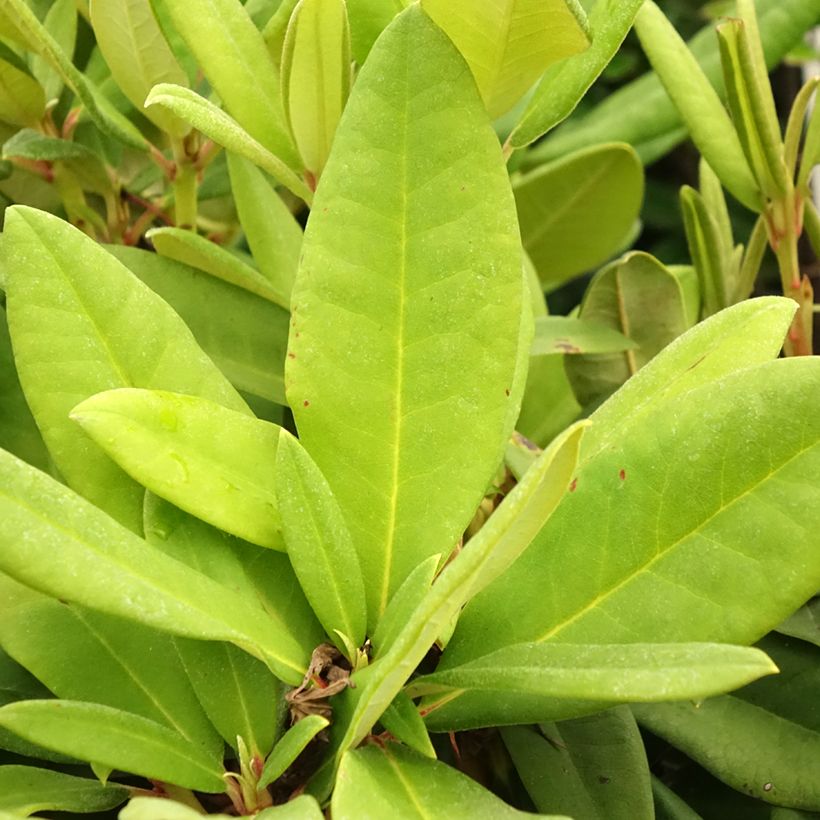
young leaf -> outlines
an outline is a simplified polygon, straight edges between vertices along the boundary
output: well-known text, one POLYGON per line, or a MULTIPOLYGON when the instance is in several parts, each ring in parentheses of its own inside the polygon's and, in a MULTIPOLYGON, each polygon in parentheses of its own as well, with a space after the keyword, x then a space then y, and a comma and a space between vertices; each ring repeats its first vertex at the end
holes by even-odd
MULTIPOLYGON (((555 698, 615 702, 697 700, 737 688, 765 675, 777 673, 777 668, 761 650, 717 644, 618 644, 614 645, 527 643, 509 646, 462 665, 416 678, 405 688, 411 697, 454 690, 489 693, 483 705, 499 715, 492 722, 525 723, 527 718, 509 720, 510 706, 516 694, 535 694, 555 698)), ((488 721, 486 713, 476 719, 488 721)))
MULTIPOLYGON (((351 33, 351 47, 354 58, 359 66, 364 64, 374 43, 385 28, 390 24, 394 17, 402 11, 407 4, 404 0, 359 0, 359 2, 348 4, 348 11, 351 33)), ((282 4, 287 5, 287 1, 282 4)))
POLYGON ((289 314, 271 302, 189 266, 140 249, 121 246, 108 246, 107 250, 128 268, 176 311, 193 334, 197 342, 237 389, 263 398, 281 405, 285 405, 284 384, 284 363, 286 354, 289 314), (236 316, 242 316, 242 322, 235 322, 236 316))
POLYGON ((324 477, 306 451, 293 436, 281 429, 276 459, 277 499, 288 556, 302 587, 318 618, 331 638, 337 641, 336 630, 342 631, 357 648, 364 643, 367 623, 365 590, 358 559, 349 531, 338 504, 324 477))
POLYGON ((534 340, 531 349, 531 356, 571 354, 587 354, 620 352, 637 347, 635 342, 612 328, 595 322, 561 316, 547 316, 536 319, 534 340))
POLYGON ((264 298, 286 309, 289 307, 289 294, 279 291, 271 281, 238 257, 211 241, 188 230, 172 227, 163 227, 150 230, 145 234, 160 255, 204 271, 220 279, 264 298))
POLYGON ((105 452, 131 476, 153 492, 184 510, 219 528, 259 545, 283 550, 276 500, 274 467, 280 430, 277 426, 196 397, 164 392, 123 388, 94 395, 75 407, 70 415, 105 452))
POLYGON ((304 166, 314 181, 318 181, 328 157, 335 132, 349 94, 351 77, 350 35, 345 0, 300 0, 290 20, 282 54, 282 95, 287 119, 304 166))
POLYGON ((548 68, 509 139, 509 144, 516 148, 521 148, 536 140, 563 120, 569 115, 618 50, 631 27, 642 0, 597 0, 590 13, 588 21, 591 39, 591 47, 548 68))
POLYGON ((626 144, 609 144, 583 150, 527 174, 515 183, 514 190, 521 229, 522 243, 537 271, 543 287, 549 292, 568 280, 599 265, 624 248, 642 206, 644 183, 643 167, 633 149, 626 144), (594 231, 587 230, 590 224, 596 226, 594 231))
POLYGON ((503 820, 536 816, 512 808, 473 780, 450 766, 421 756, 396 744, 390 744, 382 748, 370 746, 346 754, 341 765, 331 805, 334 820, 379 820, 386 817, 399 816, 406 820, 448 820, 454 817, 490 817, 503 820))
POLYGON ((288 307, 301 252, 303 232, 290 211, 263 173, 250 162, 228 151, 227 160, 233 194, 238 216, 247 241, 259 270, 272 284, 278 293, 285 295, 288 307))
POLYGON ((643 48, 673 101, 680 111, 694 142, 727 189, 744 205, 759 213, 763 206, 760 189, 748 165, 735 128, 714 89, 686 45, 660 10, 651 0, 646 1, 636 17, 635 28, 643 48))
POLYGON ((208 756, 171 730, 151 720, 109 707, 94 704, 63 700, 29 700, 0 707, 0 725, 31 741, 87 761, 92 761, 187 788, 212 793, 222 792, 225 786, 220 759, 208 756))
POLYGON ((423 0, 422 7, 451 39, 469 64, 490 116, 496 118, 505 113, 514 105, 551 64, 585 50, 590 44, 586 16, 581 5, 573 0, 513 0, 509 2, 476 4, 467 0, 423 0))
POLYGON ((277 743, 266 761, 258 783, 259 788, 263 788, 277 780, 286 771, 318 733, 329 726, 329 720, 319 715, 308 715, 290 728, 277 743))
POLYGON ((24 127, 31 127, 36 126, 44 115, 46 101, 45 94, 40 84, 32 76, 4 60, 0 58, 0 119, 9 124, 24 127))
MULTIPOLYGON (((73 57, 76 43, 78 14, 76 3, 72 0, 55 0, 51 5, 43 21, 44 28, 51 35, 58 46, 70 61, 73 57)), ((31 71, 33 75, 43 87, 47 101, 58 100, 65 85, 62 76, 47 60, 33 53, 30 58, 31 71)))
POLYGON ((274 153, 228 114, 213 103, 189 89, 178 85, 164 83, 155 86, 145 100, 145 108, 158 105, 173 113, 223 147, 253 162, 310 205, 312 199, 312 192, 279 155, 274 153))
POLYGON ((263 38, 238 0, 165 0, 164 4, 175 26, 195 56, 205 75, 231 115, 252 137, 291 168, 297 167, 298 159, 291 140, 285 129, 279 86, 279 70, 269 56, 263 38))
POLYGON ((90 18, 97 44, 104 57, 119 88, 135 107, 165 132, 177 138, 183 138, 190 129, 188 125, 161 108, 144 108, 144 101, 155 84, 170 83, 187 86, 187 76, 177 61, 165 39, 151 7, 150 0, 89 0, 90 18))
POLYGON ((419 562, 454 546, 472 516, 500 460, 515 419, 523 385, 522 348, 525 357, 530 339, 522 337, 523 295, 519 237, 508 180, 498 144, 464 63, 450 42, 417 6, 410 6, 384 33, 361 71, 345 111, 306 232, 302 262, 292 298, 293 319, 286 373, 289 399, 303 443, 327 479, 354 537, 365 577, 371 629, 394 591, 419 562), (471 466, 454 480, 458 464, 471 466), (335 338, 333 347, 318 341, 335 338))
POLYGON ((78 402, 105 389, 137 385, 198 394, 238 411, 250 411, 228 381, 207 358, 177 315, 161 300, 95 242, 57 217, 18 205, 6 211, 2 250, 7 277, 8 320, 21 384, 56 466, 69 485, 134 531, 141 532, 143 489, 125 475, 67 416, 78 402))
MULTIPOLYGON (((617 446, 599 449, 608 438, 593 442, 575 476, 574 488, 527 551, 505 575, 466 606, 439 672, 515 642, 575 642, 704 641, 749 643, 776 625, 820 586, 820 559, 809 535, 819 523, 818 487, 811 481, 820 453, 820 422, 808 411, 820 381, 817 363, 809 359, 772 362, 727 376, 641 412, 633 424, 617 430, 617 446), (594 575, 578 571, 581 566, 600 568, 594 575), (773 507, 785 513, 774 521, 770 515, 773 507), (686 495, 687 505, 669 502, 686 495)), ((456 699, 435 713, 435 727, 451 727, 470 714, 469 699, 456 699)), ((545 702, 542 717, 552 708, 545 702)))
POLYGON ((49 477, 0 450, 0 472, 2 491, 0 498, 0 538, 4 546, 0 556, 0 570, 20 582, 58 598, 137 621, 177 635, 200 639, 232 641, 266 662, 282 681, 295 685, 301 682, 308 659, 303 648, 263 609, 221 585, 151 547, 102 512, 49 477))
POLYGON ((9 811, 16 815, 26 816, 40 811, 59 811, 81 813, 103 812, 114 808, 127 800, 129 793, 126 788, 115 784, 104 785, 95 780, 77 777, 52 770, 19 765, 0 765, 0 811, 9 811))
POLYGON ((654 820, 649 768, 642 739, 635 721, 627 707, 622 706, 587 717, 534 727, 509 727, 501 730, 501 735, 524 785, 538 810, 544 812, 561 812, 573 817, 583 817, 592 820, 654 820))
POLYGON ((379 720, 383 727, 394 738, 425 757, 436 760, 436 753, 422 718, 415 704, 405 692, 399 692, 381 716, 379 720))

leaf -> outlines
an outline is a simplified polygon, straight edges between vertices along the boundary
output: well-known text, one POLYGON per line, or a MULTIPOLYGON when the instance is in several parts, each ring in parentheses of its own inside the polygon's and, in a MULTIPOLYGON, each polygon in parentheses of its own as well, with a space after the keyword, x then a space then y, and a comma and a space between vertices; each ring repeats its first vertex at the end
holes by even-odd
POLYGON ((359 66, 363 65, 373 45, 381 33, 402 10, 406 4, 401 0, 359 0, 359 2, 349 4, 348 13, 351 32, 351 47, 354 58, 359 66))
MULTIPOLYGON (((58 46, 68 59, 72 59, 75 48, 77 32, 77 8, 74 0, 56 0, 51 5, 43 21, 44 28, 51 35, 58 46)), ((59 71, 52 67, 47 60, 37 55, 30 55, 30 62, 32 73, 45 90, 46 102, 59 99, 64 86, 64 81, 59 71)))
POLYGON ((178 315, 95 242, 55 216, 17 205, 6 210, 2 249, 7 276, 8 320, 21 384, 57 468, 68 484, 129 528, 141 532, 143 489, 126 476, 68 417, 70 410, 85 398, 109 388, 139 385, 202 395, 241 412, 247 406, 198 346, 178 315))
POLYGON ((291 727, 277 743, 266 761, 258 783, 260 789, 265 787, 276 781, 294 763, 301 753, 320 731, 329 726, 329 720, 319 715, 308 715, 291 727))
POLYGON ((4 60, 0 58, 0 119, 10 124, 23 127, 37 125, 45 113, 45 94, 40 84, 30 75, 4 60))
MULTIPOLYGON (((119 815, 120 820, 197 820, 203 816, 200 812, 188 806, 163 798, 137 797, 132 799, 119 815)), ((265 809, 254 815, 255 820, 323 820, 324 815, 315 799, 306 795, 302 795, 287 803, 265 809)), ((231 816, 223 814, 210 814, 210 820, 231 820, 231 816)))
POLYGON ((0 570, 39 591, 107 613, 131 619, 172 634, 200 639, 232 641, 268 663, 280 679, 295 686, 300 683, 308 660, 301 646, 264 611, 239 595, 151 547, 103 513, 49 477, 0 451, 0 473, 2 480, 0 539, 4 545, 0 558, 0 570))
POLYGON ((285 431, 281 429, 276 457, 277 499, 288 556, 304 591, 313 609, 328 635, 336 640, 336 630, 343 632, 357 648, 364 643, 367 621, 365 590, 358 559, 349 531, 338 504, 323 475, 298 441, 285 431))
POLYGON ((292 298, 293 321, 286 369, 287 393, 303 443, 330 484, 357 546, 365 580, 371 631, 394 591, 420 561, 453 548, 474 512, 499 462, 518 410, 527 346, 519 241, 508 180, 498 144, 463 62, 448 40, 417 6, 411 6, 391 24, 362 68, 349 101, 307 226, 301 266, 292 298), (319 341, 335 338, 332 348, 319 341))
MULTIPOLYGON (((287 166, 294 168, 299 160, 286 130, 279 87, 279 72, 269 55, 263 38, 238 0, 164 0, 164 4, 175 26, 196 58, 210 84, 222 100, 226 109, 242 128, 287 166)), ((150 97, 155 102, 156 88, 150 97)))
POLYGON ((373 820, 390 816, 399 816, 407 820, 447 820, 455 816, 504 818, 547 817, 524 813, 512 808, 467 776, 443 763, 430 760, 395 744, 390 744, 382 748, 370 746, 346 754, 340 769, 331 805, 334 820, 373 820))
POLYGON ((516 148, 521 148, 536 140, 568 116, 616 53, 631 27, 642 0, 597 0, 588 16, 591 44, 589 48, 548 68, 509 139, 509 143, 516 148))
POLYGON ((812 811, 820 810, 820 785, 812 774, 820 764, 820 723, 815 706, 820 692, 820 668, 817 649, 803 643, 789 642, 771 636, 759 644, 776 659, 781 671, 776 684, 760 681, 734 694, 708 700, 698 705, 683 703, 632 707, 641 725, 673 744, 728 785, 767 803, 812 811))
POLYGON ((75 407, 70 415, 96 443, 131 476, 153 492, 184 510, 219 528, 257 544, 283 550, 276 499, 274 467, 280 430, 277 426, 196 397, 164 392, 123 388, 94 395, 75 407))
POLYGON ((539 811, 564 813, 589 820, 654 820, 649 769, 642 739, 633 717, 627 707, 619 707, 584 718, 534 727, 509 727, 501 730, 501 735, 527 791, 539 811))
POLYGON ((586 354, 619 352, 637 347, 636 343, 608 326, 590 321, 560 316, 547 316, 536 319, 534 340, 531 349, 531 355, 536 356, 563 354, 586 354))
POLYGON ((590 41, 586 16, 580 4, 571 0, 516 0, 512 2, 475 4, 465 0, 423 0, 422 7, 453 41, 468 63, 491 118, 496 118, 508 111, 523 95, 551 64, 588 49, 590 41))
POLYGON ((36 594, 30 604, 18 606, 0 615, 0 641, 6 651, 33 674, 60 698, 102 704, 143 716, 170 728, 201 750, 215 756, 221 755, 222 746, 186 679, 171 638, 134 622, 69 605, 36 594))
POLYGON ((31 741, 84 760, 93 761, 126 771, 191 789, 212 793, 222 792, 225 786, 220 759, 206 755, 173 731, 151 720, 106 706, 65 700, 30 700, 0 707, 0 725, 31 741))
POLYGON ((820 647, 820 598, 813 598, 776 628, 779 633, 804 640, 820 647))
POLYGON ((98 781, 77 777, 51 770, 19 765, 0 765, 0 811, 6 810, 25 816, 42 811, 65 811, 78 813, 107 811, 123 803, 128 797, 127 789, 116 784, 102 785, 98 781))
POLYGON ((282 57, 282 96, 286 117, 298 151, 306 170, 315 180, 319 179, 328 157, 335 132, 350 91, 351 73, 350 35, 345 0, 301 0, 295 8, 287 30, 282 57))
POLYGON ((436 760, 436 752, 432 744, 422 718, 416 706, 407 694, 400 691, 381 716, 380 721, 385 730, 394 738, 420 754, 432 760, 436 760))
POLYGON ((193 334, 197 342, 235 387, 281 405, 285 404, 283 376, 289 320, 289 314, 278 306, 251 293, 191 267, 140 249, 121 246, 108 246, 108 250, 176 311, 193 334))
POLYGON ((246 158, 261 168, 299 197, 309 204, 312 200, 312 192, 278 155, 273 153, 235 120, 214 104, 187 88, 177 85, 164 83, 155 86, 145 100, 145 108, 158 105, 174 114, 226 149, 246 158))
POLYGON ((301 252, 303 232, 290 211, 262 172, 250 162, 228 151, 227 160, 234 200, 241 225, 254 259, 261 273, 271 282, 277 293, 284 294, 288 307, 301 252))
POLYGON ((700 816, 693 810, 676 794, 653 775, 651 784, 654 801, 656 820, 701 820, 700 816))
POLYGON ((204 271, 220 279, 271 301, 286 309, 289 305, 289 295, 277 289, 270 280, 236 256, 213 242, 188 230, 174 227, 163 227, 150 230, 145 234, 160 255, 204 271))
MULTIPOLYGON (((467 605, 438 670, 449 669, 513 643, 642 642, 751 642, 773 627, 820 586, 820 561, 810 537, 820 508, 812 479, 820 449, 820 424, 808 411, 820 374, 812 360, 801 362, 776 361, 738 372, 660 402, 645 410, 633 399, 633 420, 594 438, 583 453, 573 488, 528 550, 508 572, 467 605), (799 425, 783 424, 785 419, 802 419, 799 425), (686 505, 669 502, 686 497, 686 505), (594 574, 578 568, 596 567, 594 574)), ((428 716, 428 727, 435 731, 476 719, 467 697, 454 700, 428 716)), ((538 703, 539 718, 569 716, 557 702, 538 703)), ((594 426, 606 426, 604 413, 594 426)))
POLYGON ((644 187, 643 168, 633 149, 625 144, 609 144, 583 150, 529 173, 516 182, 514 189, 521 228, 522 243, 533 262, 544 287, 550 292, 571 278, 600 264, 622 249, 640 212, 644 187))
POLYGON ((584 405, 594 404, 612 393, 664 348, 688 328, 683 293, 677 278, 652 256, 642 252, 633 252, 598 272, 587 288, 579 315, 582 320, 606 325, 637 343, 637 347, 618 354, 570 357, 565 364, 570 382, 580 403, 584 405))
POLYGON ((186 671, 200 702, 220 735, 237 751, 237 736, 242 738, 251 755, 264 758, 272 748, 278 734, 284 703, 282 685, 262 662, 231 644, 190 640, 177 638, 176 643, 186 671))
POLYGON ((90 0, 90 18, 97 44, 104 57, 119 88, 134 106, 162 130, 178 139, 184 137, 190 130, 188 126, 162 109, 146 109, 143 104, 153 86, 162 82, 187 86, 187 76, 177 61, 165 39, 151 7, 150 0, 90 0))

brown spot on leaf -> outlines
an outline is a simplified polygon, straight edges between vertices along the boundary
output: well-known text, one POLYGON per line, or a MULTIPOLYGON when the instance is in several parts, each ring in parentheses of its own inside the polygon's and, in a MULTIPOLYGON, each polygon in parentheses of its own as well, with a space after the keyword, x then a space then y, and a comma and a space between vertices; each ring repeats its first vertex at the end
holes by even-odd
POLYGON ((626 477, 626 473, 625 469, 621 468, 619 472, 619 478, 623 481, 626 477))
POLYGON ((574 492, 576 490, 578 481, 577 477, 572 480, 570 484, 569 489, 570 492, 574 492))
POLYGON ((310 402, 308 400, 304 400, 303 405, 305 407, 306 407, 310 406, 310 402))
POLYGON ((581 349, 577 346, 573 344, 566 340, 562 340, 558 339, 560 340, 556 340, 555 345, 556 349, 564 353, 568 353, 573 354, 581 353, 581 349))
POLYGON ((505 394, 508 398, 510 395, 510 391, 509 389, 505 389, 505 394))
POLYGON ((287 354, 289 359, 294 359, 296 358, 296 355, 292 352, 290 352, 287 354))

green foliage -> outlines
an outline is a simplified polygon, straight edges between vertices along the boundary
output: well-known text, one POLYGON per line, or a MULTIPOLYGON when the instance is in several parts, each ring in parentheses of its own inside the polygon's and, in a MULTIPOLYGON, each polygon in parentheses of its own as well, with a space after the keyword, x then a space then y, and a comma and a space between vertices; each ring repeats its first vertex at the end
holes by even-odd
POLYGON ((0 270, 0 819, 42 812, 113 812, 124 820, 422 818, 545 816, 622 820, 735 816, 783 819, 820 812, 818 720, 820 461, 820 369, 810 353, 811 287, 796 251, 802 227, 820 248, 820 217, 808 204, 810 171, 820 156, 820 115, 808 113, 817 80, 800 90, 782 135, 765 71, 820 15, 817 0, 738 0, 736 15, 686 45, 655 4, 545 0, 365 0, 94 0, 0 1, 0 131, 4 212, 0 270), (684 135, 683 122, 704 156, 697 186, 681 189, 681 222, 692 264, 670 265, 637 248, 646 157, 657 157, 684 135), (633 23, 660 78, 644 78, 530 148, 569 115, 618 50, 633 23), (768 243, 777 258, 786 297, 750 298, 768 243), (759 215, 751 234, 736 243, 724 188, 759 215))

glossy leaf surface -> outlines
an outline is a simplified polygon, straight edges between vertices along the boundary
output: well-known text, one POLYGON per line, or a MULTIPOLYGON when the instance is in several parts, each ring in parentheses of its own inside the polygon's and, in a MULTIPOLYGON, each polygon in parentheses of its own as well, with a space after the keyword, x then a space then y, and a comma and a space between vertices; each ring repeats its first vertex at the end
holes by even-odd
POLYGON ((308 715, 291 727, 280 739, 267 759, 259 779, 259 787, 263 788, 278 779, 298 757, 319 732, 326 728, 329 724, 327 719, 318 715, 308 715))
POLYGON ((404 691, 398 693, 392 702, 380 717, 379 721, 384 728, 393 738, 426 757, 435 760, 437 756, 422 718, 416 705, 404 691))
POLYGON ((283 549, 275 492, 274 469, 280 427, 196 397, 164 392, 124 388, 95 395, 75 407, 70 415, 128 474, 156 494, 217 527, 261 546, 283 549))
POLYGON ((604 262, 623 248, 639 214, 643 197, 643 168, 632 148, 622 144, 611 144, 584 150, 531 172, 517 181, 514 188, 521 229, 522 245, 529 255, 546 290, 553 290, 569 279, 604 262))
POLYGON ((522 285, 518 234, 509 184, 498 144, 463 62, 451 44, 418 7, 410 7, 387 30, 360 73, 339 128, 306 233, 302 262, 292 300, 292 329, 286 373, 287 393, 303 443, 326 477, 352 531, 366 583, 371 628, 406 575, 425 557, 451 550, 465 528, 499 462, 517 413, 524 373, 517 364, 529 345, 525 326, 522 333, 522 285))

